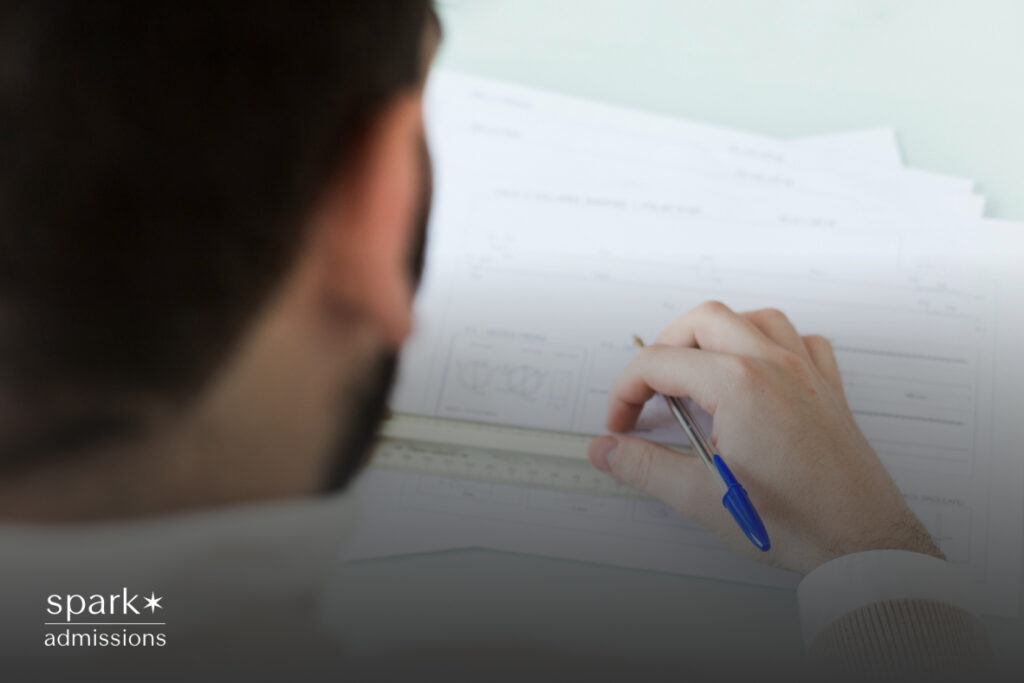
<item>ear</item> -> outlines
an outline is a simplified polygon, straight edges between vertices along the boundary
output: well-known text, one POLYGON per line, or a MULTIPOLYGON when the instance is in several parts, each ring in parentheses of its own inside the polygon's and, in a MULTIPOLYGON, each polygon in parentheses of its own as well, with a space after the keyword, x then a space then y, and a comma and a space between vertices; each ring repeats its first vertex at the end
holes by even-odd
POLYGON ((397 348, 411 332, 414 285, 409 267, 411 247, 424 184, 421 154, 424 135, 422 117, 422 89, 414 89, 395 96, 372 122, 344 169, 330 185, 315 216, 327 259, 324 275, 332 295, 345 306, 369 318, 387 345, 397 348))

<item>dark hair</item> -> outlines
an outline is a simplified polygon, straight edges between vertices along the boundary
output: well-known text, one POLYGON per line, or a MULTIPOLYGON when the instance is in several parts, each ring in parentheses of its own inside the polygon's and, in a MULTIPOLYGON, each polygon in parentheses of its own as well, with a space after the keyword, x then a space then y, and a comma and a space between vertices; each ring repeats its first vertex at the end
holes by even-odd
POLYGON ((390 95, 420 78, 421 37, 432 10, 428 0, 360 0, 306 3, 259 0, 237 3, 58 1, 5 2, 0 13, 0 337, 0 392, 27 401, 62 396, 184 397, 201 384, 226 356, 294 259, 312 202, 352 149, 365 125, 390 95))

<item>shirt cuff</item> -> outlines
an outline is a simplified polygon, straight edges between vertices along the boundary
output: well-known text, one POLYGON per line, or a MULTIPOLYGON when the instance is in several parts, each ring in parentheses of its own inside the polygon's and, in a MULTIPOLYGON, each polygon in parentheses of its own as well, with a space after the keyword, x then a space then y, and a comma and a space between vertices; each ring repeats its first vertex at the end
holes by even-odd
POLYGON ((974 613, 976 604, 973 582, 965 570, 946 561, 932 556, 903 550, 873 550, 846 555, 827 562, 813 570, 800 583, 797 594, 802 630, 805 644, 808 648, 820 631, 838 618, 861 607, 880 601, 899 599, 923 599, 946 603, 974 613))

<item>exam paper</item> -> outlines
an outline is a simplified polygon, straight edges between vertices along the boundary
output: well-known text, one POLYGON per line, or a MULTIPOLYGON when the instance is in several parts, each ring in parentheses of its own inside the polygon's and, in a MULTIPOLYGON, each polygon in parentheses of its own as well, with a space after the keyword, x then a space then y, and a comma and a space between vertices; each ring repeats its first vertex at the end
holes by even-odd
MULTIPOLYGON (((1020 584, 1021 514, 1012 512, 1022 496, 1019 455, 993 451, 993 443, 1009 444, 993 421, 994 398, 1015 390, 996 383, 995 358, 1006 337, 994 333, 1006 318, 1002 284, 964 260, 976 245, 981 207, 969 181, 914 173, 821 145, 800 152, 794 144, 582 103, 514 87, 457 78, 442 81, 445 107, 434 105, 431 129, 439 173, 427 271, 417 308, 418 332, 404 353, 392 409, 401 412, 586 434, 601 434, 609 386, 634 353, 629 335, 652 337, 674 317, 711 297, 738 309, 782 307, 801 331, 825 334, 834 344, 854 415, 914 509, 951 560, 970 569, 991 613, 1014 613, 1020 584)), ((467 544, 779 585, 794 578, 738 557, 660 503, 595 497, 371 470, 363 485, 368 512, 347 553, 350 558, 467 544)), ((654 440, 679 442, 678 429, 658 402, 650 403, 637 431, 654 440)))
POLYGON ((937 215, 957 213, 980 216, 979 198, 971 195, 973 181, 869 162, 854 155, 841 155, 806 144, 794 144, 765 137, 567 97, 533 89, 438 70, 430 77, 425 108, 436 165, 442 173, 454 163, 484 173, 514 172, 525 161, 533 174, 568 173, 590 174, 612 172, 621 167, 647 169, 651 179, 664 178, 672 187, 683 188, 694 181, 727 183, 733 189, 763 188, 782 194, 793 192, 859 201, 865 206, 909 208, 937 215))
MULTIPOLYGON (((370 468, 356 488, 363 501, 364 518, 345 549, 346 560, 467 547, 481 547, 652 570, 692 574, 785 587, 795 586, 798 577, 756 564, 726 550, 710 536, 666 506, 651 500, 634 501, 470 481, 370 468)), ((1018 608, 1020 579, 1020 546, 1012 542, 1019 537, 1023 510, 1020 490, 1024 460, 1021 456, 1024 428, 1017 415, 1024 378, 1024 365, 1018 351, 1024 338, 1024 311, 1017 304, 1024 282, 1013 270, 1024 258, 1024 225, 986 220, 978 246, 980 262, 1003 281, 996 301, 997 339, 993 361, 1001 368, 994 386, 993 453, 1001 461, 1002 476, 993 479, 990 497, 1003 503, 990 506, 988 527, 999 532, 984 562, 989 566, 978 586, 986 612, 1011 616, 1018 608)))

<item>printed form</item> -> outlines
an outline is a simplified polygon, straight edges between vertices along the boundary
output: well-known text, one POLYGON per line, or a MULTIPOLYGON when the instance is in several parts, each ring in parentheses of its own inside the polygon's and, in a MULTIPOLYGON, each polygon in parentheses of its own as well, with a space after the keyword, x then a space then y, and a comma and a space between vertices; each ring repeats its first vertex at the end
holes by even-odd
MULTIPOLYGON (((1014 334, 1000 280, 972 266, 965 254, 975 253, 983 205, 969 181, 905 170, 885 148, 892 132, 850 135, 850 141, 787 143, 443 73, 433 80, 428 111, 437 178, 428 267, 417 310, 418 331, 405 352, 391 408, 400 413, 586 435, 602 434, 609 387, 633 355, 632 333, 651 339, 670 321, 704 300, 720 299, 736 310, 780 307, 803 333, 824 334, 834 346, 853 414, 902 491, 949 559, 971 571, 986 613, 1016 614, 1021 576, 1022 468, 1006 424, 995 424, 996 399, 1013 401, 1003 365, 1022 361, 1005 357, 1014 334), (856 155, 873 140, 875 151, 856 155)), ((796 576, 738 557, 705 532, 662 504, 647 498, 593 495, 371 468, 360 483, 364 519, 345 552, 347 559, 457 547, 476 546, 783 586, 795 586, 796 576)), ((686 440, 659 400, 647 405, 637 432, 648 438, 675 445, 686 440)))

